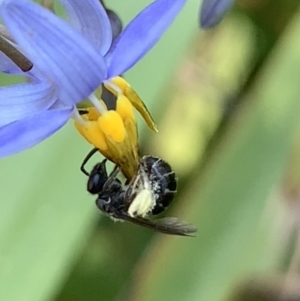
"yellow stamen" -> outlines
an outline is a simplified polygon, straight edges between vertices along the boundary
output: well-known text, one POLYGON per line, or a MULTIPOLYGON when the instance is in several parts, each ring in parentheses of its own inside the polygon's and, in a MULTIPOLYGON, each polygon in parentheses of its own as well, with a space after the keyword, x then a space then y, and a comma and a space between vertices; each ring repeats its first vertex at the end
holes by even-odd
MULTIPOLYGON (((130 84, 123 78, 121 77, 115 77, 110 80, 110 81, 117 86, 121 90, 124 95, 125 93, 125 92, 128 87, 131 88, 130 84)), ((110 90, 114 95, 115 92, 111 90, 110 90)), ((106 87, 106 88, 110 89, 107 87, 106 87)))
POLYGON ((139 155, 138 142, 138 138, 137 125, 135 119, 127 118, 124 121, 124 125, 127 131, 128 143, 131 149, 126 152, 131 153, 131 155, 136 163, 136 165, 139 161, 139 155))
POLYGON ((83 124, 75 120, 74 122, 77 129, 80 133, 86 140, 97 148, 103 150, 107 150, 108 147, 106 142, 104 133, 100 130, 97 122, 93 121, 88 121, 83 124))
POLYGON ((134 90, 130 88, 127 88, 124 93, 130 101, 133 106, 141 115, 150 129, 156 132, 158 132, 158 129, 152 117, 145 104, 134 90))
POLYGON ((123 122, 120 116, 116 111, 111 110, 106 112, 103 115, 98 118, 98 123, 99 127, 104 134, 109 137, 116 142, 121 142, 124 140, 126 131, 125 130, 123 122))
POLYGON ((120 95, 117 100, 116 105, 116 110, 123 120, 127 117, 132 118, 130 119, 135 119, 135 118, 132 105, 131 104, 131 103, 126 96, 122 95, 120 95))
MULTIPOLYGON (((100 115, 98 110, 94 107, 91 107, 88 109, 88 113, 84 115, 87 120, 93 121, 97 121, 100 115)), ((105 107, 106 109, 106 107, 105 103, 101 100, 101 101, 105 107)))
POLYGON ((92 103, 95 108, 97 109, 100 114, 102 114, 107 111, 107 107, 105 103, 101 100, 100 102, 99 100, 95 94, 93 92, 88 98, 92 103))
POLYGON ((118 77, 106 83, 106 87, 117 97, 115 110, 108 110, 105 104, 102 100, 98 100, 98 98, 95 94, 91 94, 87 103, 82 103, 80 108, 82 109, 80 120, 75 119, 75 125, 78 130, 85 139, 97 148, 108 159, 118 165, 121 171, 128 180, 131 180, 137 171, 139 160, 138 137, 138 133, 136 120, 134 112, 134 107, 140 113, 150 128, 157 131, 156 126, 147 108, 139 97, 126 81, 118 77))
MULTIPOLYGON (((115 77, 110 80, 114 85, 118 86, 122 93, 126 96, 133 106, 141 115, 151 130, 158 132, 157 126, 156 125, 151 115, 146 106, 142 100, 139 96, 123 78, 119 77, 115 77)), ((108 83, 104 85, 107 89, 115 95, 118 96, 118 94, 108 83)))

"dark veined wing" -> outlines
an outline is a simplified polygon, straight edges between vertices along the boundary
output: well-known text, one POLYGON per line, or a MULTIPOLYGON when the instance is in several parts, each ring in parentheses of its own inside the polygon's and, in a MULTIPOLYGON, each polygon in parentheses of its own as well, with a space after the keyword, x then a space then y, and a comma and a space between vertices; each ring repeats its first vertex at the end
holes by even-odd
POLYGON ((193 235, 196 231, 197 233, 197 228, 195 226, 179 220, 178 218, 172 217, 168 217, 160 219, 154 220, 150 220, 138 217, 134 217, 134 218, 128 215, 127 213, 123 212, 119 212, 119 218, 132 223, 166 234, 184 236, 195 236, 193 235))

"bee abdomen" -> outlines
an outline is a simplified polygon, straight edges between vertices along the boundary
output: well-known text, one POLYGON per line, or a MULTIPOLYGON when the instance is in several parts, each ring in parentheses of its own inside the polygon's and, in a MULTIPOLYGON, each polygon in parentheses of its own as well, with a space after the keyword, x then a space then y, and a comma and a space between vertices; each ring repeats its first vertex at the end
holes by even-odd
POLYGON ((176 193, 176 191, 170 191, 166 192, 158 198, 154 207, 151 212, 152 215, 156 215, 162 213, 170 204, 173 200, 176 193))
POLYGON ((177 179, 175 173, 169 164, 160 158, 152 156, 145 156, 140 160, 146 172, 148 173, 153 190, 157 198, 156 203, 152 210, 148 213, 155 215, 160 213, 164 211, 170 204, 174 198, 177 191, 177 179))

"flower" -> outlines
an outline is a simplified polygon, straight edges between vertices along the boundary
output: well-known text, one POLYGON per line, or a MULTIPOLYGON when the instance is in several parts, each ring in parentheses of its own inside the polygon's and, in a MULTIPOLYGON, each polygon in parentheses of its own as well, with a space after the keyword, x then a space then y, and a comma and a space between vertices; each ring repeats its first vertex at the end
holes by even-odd
POLYGON ((105 109, 100 113, 96 107, 89 106, 78 110, 82 114, 82 118, 75 119, 75 125, 77 129, 85 139, 93 145, 107 158, 118 165, 122 173, 128 180, 132 179, 138 167, 139 160, 138 137, 137 124, 133 109, 134 108, 139 112, 144 119, 150 129, 157 131, 157 128, 148 110, 143 102, 138 95, 124 79, 120 77, 115 77, 106 85, 107 89, 117 97, 114 109, 107 110, 104 102, 102 105, 105 109))
POLYGON ((199 21, 200 25, 203 29, 207 29, 212 27, 218 24, 222 19, 224 15, 231 7, 234 3, 234 0, 203 0, 202 4, 200 8, 199 17, 199 21))
POLYGON ((153 47, 184 5, 187 0, 156 0, 139 13, 113 42, 110 23, 103 7, 98 0, 61 0, 68 18, 68 23, 62 20, 46 9, 28 0, 3 0, 1 4, 0 11, 2 18, 16 46, 34 65, 33 69, 28 72, 24 73, 8 58, 0 52, 0 71, 8 73, 21 74, 31 81, 30 82, 0 88, 0 157, 7 156, 33 146, 48 137, 64 125, 72 115, 80 126, 92 121, 80 117, 75 105, 88 98, 99 118, 105 116, 108 127, 103 127, 109 131, 114 117, 119 112, 111 113, 95 95, 94 91, 103 83, 110 87, 120 97, 122 93, 121 89, 113 82, 113 78, 127 71, 153 47))
MULTIPOLYGON (((11 36, 17 44, 16 46, 30 59, 34 66, 31 71, 24 73, 8 58, 1 53, 0 58, 0 68, 1 72, 24 75, 29 82, 6 87, 1 87, 0 92, 0 157, 6 156, 21 151, 38 143, 52 134, 65 124, 70 117, 74 109, 74 105, 93 92, 105 78, 105 62, 103 57, 92 44, 88 42, 80 33, 52 13, 30 1, 22 0, 2 1, 0 10, 3 20, 11 36)), ((92 6, 93 1, 85 1, 87 7, 92 6)))

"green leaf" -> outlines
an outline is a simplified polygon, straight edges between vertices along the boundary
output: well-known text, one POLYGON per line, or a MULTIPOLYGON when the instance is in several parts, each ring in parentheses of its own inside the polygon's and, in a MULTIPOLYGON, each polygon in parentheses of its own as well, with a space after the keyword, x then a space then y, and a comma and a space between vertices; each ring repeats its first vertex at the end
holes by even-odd
POLYGON ((0 236, 0 300, 31 301, 50 300, 58 286, 69 273, 72 265, 94 226, 99 214, 94 204, 94 198, 88 195, 85 189, 86 177, 79 171, 79 167, 89 147, 83 143, 73 126, 69 125, 58 133, 33 149, 11 157, 1 161, 1 185, 0 236))

